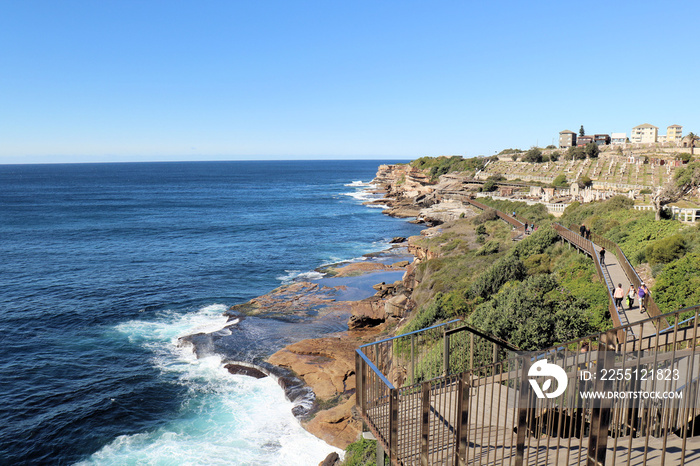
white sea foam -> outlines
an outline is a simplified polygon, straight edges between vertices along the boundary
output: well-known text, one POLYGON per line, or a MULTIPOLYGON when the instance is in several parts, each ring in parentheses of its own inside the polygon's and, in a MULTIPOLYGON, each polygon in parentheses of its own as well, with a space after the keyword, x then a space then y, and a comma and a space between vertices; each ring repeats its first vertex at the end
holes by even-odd
POLYGON ((308 271, 304 272, 297 270, 285 270, 286 275, 275 277, 279 280, 284 284, 289 284, 295 281, 312 280, 317 280, 323 278, 325 274, 315 271, 308 271))
POLYGON ((305 466, 319 463, 332 451, 341 452, 305 431, 291 412, 293 405, 285 397, 283 391, 272 377, 257 379, 240 375, 232 375, 224 368, 220 357, 215 355, 197 360, 192 352, 176 346, 177 337, 206 329, 225 329, 224 305, 212 305, 188 314, 166 312, 154 321, 130 321, 116 327, 117 331, 126 335, 131 342, 147 347, 154 352, 153 362, 164 375, 187 388, 187 394, 178 412, 157 429, 132 435, 120 435, 81 464, 206 464, 249 465, 256 464, 305 466))
POLYGON ((363 201, 363 202, 371 200, 379 199, 380 197, 373 193, 366 191, 354 191, 356 192, 340 193, 343 195, 351 197, 359 201, 363 201))
POLYGON ((358 180, 359 181, 354 181, 350 183, 346 184, 344 184, 344 186, 351 187, 367 187, 372 186, 371 183, 358 180))

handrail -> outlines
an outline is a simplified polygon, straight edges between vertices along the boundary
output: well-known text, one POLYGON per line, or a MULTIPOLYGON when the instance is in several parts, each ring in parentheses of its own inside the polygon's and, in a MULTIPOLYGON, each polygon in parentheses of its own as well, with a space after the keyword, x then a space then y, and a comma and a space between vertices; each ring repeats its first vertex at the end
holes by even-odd
MULTIPOLYGON (((595 243, 600 244, 613 252, 617 257, 619 262, 625 273, 637 290, 641 285, 642 281, 634 268, 631 264, 622 250, 616 243, 598 234, 591 232, 591 237, 595 243)), ((650 316, 655 317, 659 317, 661 312, 651 295, 648 295, 646 307, 650 316)), ((665 317, 662 322, 664 322, 666 328, 671 326, 665 317)), ((580 228, 579 225, 572 224, 572 227, 576 229, 580 228)))
POLYGON ((521 351, 521 349, 514 345, 512 345, 496 337, 486 334, 475 328, 465 323, 460 327, 445 331, 445 336, 447 336, 467 330, 482 338, 483 338, 490 342, 504 347, 505 349, 516 352, 521 351))
POLYGON ((430 327, 420 329, 410 332, 379 340, 359 346, 358 350, 360 349, 400 338, 423 332, 444 326, 451 324, 456 323, 461 321, 461 319, 453 319, 453 320, 439 324, 434 325, 430 327))
MULTIPOLYGON (((553 227, 562 238, 589 254, 594 262, 598 276, 606 285, 608 291, 609 303, 608 301, 609 310, 614 327, 621 327, 623 324, 618 310, 614 303, 613 292, 611 288, 612 284, 608 282, 603 271, 594 247, 593 242, 584 238, 578 234, 558 223, 554 223, 553 227), (570 235, 564 235, 564 230, 570 235)), ((487 205, 481 203, 472 199, 468 196, 464 196, 464 200, 468 203, 482 210, 491 209, 495 211, 498 217, 509 223, 519 229, 524 227, 524 223, 515 218, 487 205)), ((605 240, 613 245, 610 249, 617 249, 629 266, 633 270, 626 257, 616 244, 609 240, 605 240)), ((618 339, 624 341, 625 335, 618 332, 618 339)), ((630 327, 631 336, 636 336, 630 327)))
POLYGON ((392 383, 388 380, 376 366, 363 352, 358 349, 356 352, 368 365, 379 377, 385 384, 390 390, 395 388, 392 383))
MULTIPOLYGON (((608 302, 609 310, 615 328, 623 326, 619 311, 614 304, 613 292, 611 289, 612 284, 608 282, 603 271, 597 254, 593 245, 593 242, 587 239, 558 223, 554 223, 553 227, 562 238, 571 243, 589 255, 592 259, 594 263, 598 277, 605 283, 608 295, 608 302)), ((618 340, 622 342, 626 340, 624 333, 618 331, 618 340)))
MULTIPOLYGON (((682 325, 695 319, 695 316, 694 316, 679 322, 678 322, 656 333, 661 334, 672 331, 673 329, 682 325)), ((696 306, 691 306, 675 311, 680 314, 700 307, 700 305, 694 305, 696 306)))
MULTIPOLYGON (((700 395, 696 388, 700 376, 693 372, 700 362, 696 344, 700 338, 697 320, 700 310, 699 305, 610 330, 534 352, 514 352, 507 358, 484 365, 395 388, 362 351, 357 351, 356 368, 357 404, 360 415, 390 457, 392 464, 469 464, 477 461, 481 464, 522 464, 522 458, 532 458, 544 447, 552 452, 544 457, 548 464, 571 464, 569 455, 587 445, 589 452, 617 451, 626 444, 631 449, 664 432, 672 432, 685 441, 694 435, 695 429, 692 419, 698 415, 697 407, 700 395), (563 368, 569 387, 562 398, 552 401, 536 400, 529 374, 533 362, 544 359, 563 368), (644 386, 620 379, 587 382, 580 378, 583 367, 590 371, 593 366, 598 371, 652 371, 661 366, 680 369, 680 377, 658 385, 644 386), (684 394, 676 400, 657 399, 636 401, 592 402, 577 399, 577 392, 590 390, 599 391, 660 390, 684 394), (673 315, 677 328, 662 335, 644 335, 644 339, 620 345, 615 334, 638 327, 641 336, 646 322, 659 320, 673 315), (694 308, 694 317, 680 322, 680 314, 694 308), (615 351, 624 351, 633 358, 615 358, 615 351), (575 411, 566 410, 567 403, 577 402, 575 411)), ((469 325, 443 332, 446 343, 454 333, 471 330, 469 325)), ((673 464, 684 464, 675 454, 673 464)), ((484 335, 495 344, 495 337, 484 335)), ((441 324, 430 328, 445 327, 441 324)))
POLYGON ((495 211, 497 216, 503 220, 517 228, 523 227, 524 223, 519 221, 518 219, 504 213, 499 210, 474 200, 466 196, 465 199, 468 203, 482 210, 490 209, 495 211))

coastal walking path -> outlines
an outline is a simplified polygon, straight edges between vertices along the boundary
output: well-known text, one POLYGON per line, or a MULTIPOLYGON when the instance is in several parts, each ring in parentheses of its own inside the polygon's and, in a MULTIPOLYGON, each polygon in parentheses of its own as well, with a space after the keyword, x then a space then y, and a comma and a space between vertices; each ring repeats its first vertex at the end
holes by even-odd
MULTIPOLYGON (((640 298, 636 296, 634 304, 629 308, 624 308, 627 301, 626 297, 629 289, 629 285, 635 282, 632 277, 628 277, 617 256, 612 251, 607 250, 605 256, 605 263, 600 265, 609 293, 609 298, 614 301, 612 297, 618 284, 622 284, 625 295, 622 307, 618 309, 618 313, 621 325, 632 324, 645 320, 649 317, 646 312, 642 312, 640 298)), ((500 219, 510 224, 515 229, 513 240, 518 241, 523 239, 529 232, 525 230, 525 225, 529 225, 531 229, 535 227, 533 223, 522 217, 515 215, 510 215, 474 200, 467 196, 460 196, 460 200, 482 210, 491 209, 495 210, 500 219)), ((577 231, 571 230, 565 235, 558 230, 562 238, 579 249, 590 255, 588 246, 581 248, 582 242, 588 242, 577 231), (576 241, 569 237, 570 233, 576 236, 576 241)), ((656 334, 659 330, 650 321, 641 325, 644 338, 656 334)), ((591 257, 594 262, 598 261, 601 246, 591 241, 594 250, 597 257, 591 257)), ((634 335, 635 340, 643 335, 634 335)))
MULTIPOLYGON (((608 287, 612 286, 611 293, 614 293, 616 287, 621 284, 625 294, 623 301, 622 307, 618 309, 622 325, 631 324, 647 319, 649 317, 647 313, 642 311, 640 299, 636 293, 634 303, 631 308, 627 308, 627 295, 630 285, 634 282, 625 272, 618 258, 611 252, 606 250, 605 261, 601 266, 603 273, 608 275, 610 281, 608 287)), ((643 332, 645 337, 655 334, 657 330, 651 322, 643 323, 643 332)), ((601 247, 593 242, 596 253, 600 253, 601 247)), ((635 336, 639 338, 640 334, 635 336)))

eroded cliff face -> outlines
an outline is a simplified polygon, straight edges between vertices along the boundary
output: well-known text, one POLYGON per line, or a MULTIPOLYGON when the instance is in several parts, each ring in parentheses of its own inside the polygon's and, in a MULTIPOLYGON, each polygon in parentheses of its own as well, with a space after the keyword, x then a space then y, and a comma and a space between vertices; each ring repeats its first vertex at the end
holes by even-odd
POLYGON ((385 198, 378 202, 389 206, 385 214, 401 218, 416 217, 416 223, 423 223, 429 226, 435 225, 474 215, 473 210, 460 201, 459 197, 468 193, 468 176, 452 173, 441 176, 437 182, 432 181, 429 175, 423 171, 407 165, 380 165, 374 183, 380 185, 385 193, 385 198))

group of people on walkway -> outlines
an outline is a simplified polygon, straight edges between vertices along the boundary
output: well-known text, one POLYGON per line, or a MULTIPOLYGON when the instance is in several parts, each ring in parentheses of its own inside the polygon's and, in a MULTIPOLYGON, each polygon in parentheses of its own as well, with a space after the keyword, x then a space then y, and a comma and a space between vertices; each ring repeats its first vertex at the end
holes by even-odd
MULTIPOLYGON (((632 309, 636 298, 639 298, 642 313, 647 311, 647 304, 648 298, 651 294, 647 286, 642 282, 637 290, 632 283, 626 294, 621 283, 619 283, 613 294, 615 305, 618 310, 624 310, 623 305, 624 298, 627 297, 627 310, 632 309)), ((591 230, 583 224, 579 228, 580 235, 587 240, 591 240, 591 230)), ((605 247, 600 247, 599 254, 600 264, 605 266, 605 255, 606 251, 605 247)))
MULTIPOLYGON (((648 298, 651 294, 647 286, 642 282, 639 288, 635 289, 634 285, 630 284, 629 290, 627 292, 627 307, 629 311, 634 305, 635 298, 638 297, 640 301, 641 311, 646 313, 646 306, 648 298)), ((613 294, 616 308, 620 310, 624 310, 623 305, 623 300, 625 297, 625 292, 622 287, 622 283, 619 283, 613 294)))
POLYGON ((584 238, 590 240, 591 230, 588 228, 583 224, 582 224, 579 229, 580 235, 584 238))

